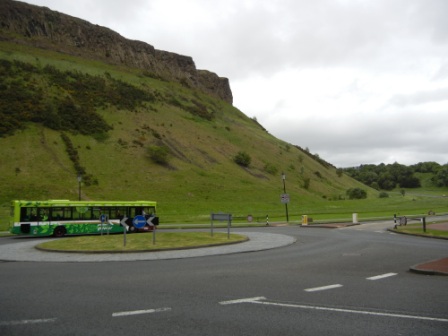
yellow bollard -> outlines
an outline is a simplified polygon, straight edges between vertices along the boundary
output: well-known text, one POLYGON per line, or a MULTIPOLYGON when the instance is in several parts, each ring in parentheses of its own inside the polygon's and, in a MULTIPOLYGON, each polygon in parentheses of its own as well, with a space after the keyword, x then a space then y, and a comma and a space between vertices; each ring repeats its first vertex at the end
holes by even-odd
POLYGON ((308 216, 306 215, 302 215, 302 225, 308 225, 308 216))

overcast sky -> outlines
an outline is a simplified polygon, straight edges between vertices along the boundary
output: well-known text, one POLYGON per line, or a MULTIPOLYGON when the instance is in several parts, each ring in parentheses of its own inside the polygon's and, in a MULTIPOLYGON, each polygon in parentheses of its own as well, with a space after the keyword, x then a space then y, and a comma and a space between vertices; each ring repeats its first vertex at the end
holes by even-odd
POLYGON ((398 163, 409 165, 424 161, 448 162, 448 0, 75 0, 26 0, 25 2, 47 7, 110 28, 127 38, 147 42, 156 48, 192 57, 198 69, 206 69, 229 79, 234 99, 234 105, 249 117, 254 117, 273 135, 294 145, 299 145, 338 167, 357 166, 361 164, 398 163))

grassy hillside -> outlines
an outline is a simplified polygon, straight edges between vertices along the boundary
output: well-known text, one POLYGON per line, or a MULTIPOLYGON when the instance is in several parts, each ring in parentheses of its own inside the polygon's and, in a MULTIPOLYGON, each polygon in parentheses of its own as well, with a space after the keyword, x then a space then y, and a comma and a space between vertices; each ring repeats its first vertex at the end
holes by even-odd
POLYGON ((279 201, 283 190, 281 172, 285 171, 287 191, 290 195, 289 213, 292 221, 298 221, 301 214, 343 219, 352 212, 374 212, 399 206, 404 210, 427 211, 429 206, 436 211, 443 208, 444 203, 420 203, 400 197, 378 200, 378 193, 343 174, 337 174, 335 168, 298 147, 273 137, 256 122, 231 105, 177 83, 169 82, 149 77, 140 70, 117 67, 50 51, 0 42, 0 60, 11 62, 18 61, 32 65, 36 69, 43 69, 48 65, 64 74, 69 71, 96 77, 110 85, 119 81, 145 92, 152 98, 130 107, 125 104, 127 97, 122 96, 120 101, 112 102, 103 97, 76 98, 78 92, 63 84, 53 84, 41 71, 33 70, 27 75, 22 74, 19 83, 26 87, 40 88, 47 108, 56 108, 52 104, 65 98, 76 100, 75 108, 86 106, 105 121, 104 131, 86 132, 83 127, 92 122, 87 115, 73 127, 65 125, 65 117, 56 125, 48 124, 48 118, 35 121, 25 120, 17 130, 0 138, 0 231, 7 229, 9 202, 13 199, 78 199, 78 171, 83 170, 82 198, 96 200, 155 200, 159 202, 159 213, 162 223, 185 223, 207 222, 211 212, 230 212, 236 217, 245 217, 250 214, 257 219, 269 215, 272 221, 284 220, 285 206, 279 201), (363 201, 344 201, 346 189, 359 187, 368 191, 368 199, 363 201), (168 149, 167 163, 156 164, 151 158, 151 149, 168 149), (232 160, 238 152, 245 152, 252 158, 249 167, 241 167, 232 160), (67 152, 68 144, 76 151, 77 163, 72 160, 67 152))

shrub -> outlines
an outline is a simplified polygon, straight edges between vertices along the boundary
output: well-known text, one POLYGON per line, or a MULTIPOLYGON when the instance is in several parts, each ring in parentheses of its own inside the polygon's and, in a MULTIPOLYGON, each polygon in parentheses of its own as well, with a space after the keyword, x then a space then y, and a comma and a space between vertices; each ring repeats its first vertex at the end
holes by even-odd
POLYGON ((251 161, 251 157, 246 152, 240 151, 234 158, 234 162, 241 166, 247 167, 250 165, 251 161))
POLYGON ((169 150, 167 147, 163 146, 152 146, 148 148, 148 150, 149 156, 152 161, 158 164, 160 164, 164 165, 168 163, 168 158, 169 150))
POLYGON ((383 191, 379 193, 379 198, 388 198, 389 196, 390 195, 386 192, 383 191))
POLYGON ((349 188, 346 193, 350 200, 351 199, 363 199, 367 198, 367 193, 365 190, 358 188, 349 188))

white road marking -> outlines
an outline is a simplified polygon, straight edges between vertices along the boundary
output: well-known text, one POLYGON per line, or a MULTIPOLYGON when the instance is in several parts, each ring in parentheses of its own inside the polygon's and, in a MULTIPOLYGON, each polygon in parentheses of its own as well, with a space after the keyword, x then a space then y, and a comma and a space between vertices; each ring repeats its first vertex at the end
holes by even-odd
POLYGON ((56 321, 56 318, 49 318, 47 319, 43 319, 27 320, 9 321, 0 321, 0 326, 22 325, 28 324, 51 323, 56 321))
POLYGON ((250 302, 254 302, 259 300, 263 300, 267 298, 260 296, 262 297, 257 297, 241 299, 226 301, 219 302, 219 304, 224 305, 234 304, 241 303, 250 302))
POLYGON ((382 279, 393 276, 397 275, 397 273, 388 273, 380 275, 379 275, 367 278, 365 279, 370 280, 377 280, 382 279))
POLYGON ((145 314, 162 312, 171 310, 171 308, 167 307, 165 308, 150 309, 144 310, 129 311, 121 312, 117 312, 112 314, 112 317, 128 316, 133 315, 145 314))
POLYGON ((321 287, 311 288, 305 289, 306 292, 311 292, 327 290, 337 288, 344 286, 340 284, 333 284, 335 285, 330 285, 321 287))
POLYGON ((327 307, 311 306, 295 304, 290 304, 270 302, 258 301, 252 301, 251 303, 267 305, 279 306, 284 307, 306 309, 326 311, 340 312, 356 314, 370 315, 375 316, 392 317, 412 319, 423 320, 444 322, 448 322, 448 319, 442 318, 437 318, 422 316, 407 315, 401 314, 387 313, 366 311, 349 309, 331 308, 327 307))
POLYGON ((448 322, 448 319, 444 318, 438 318, 423 316, 411 315, 388 313, 376 312, 359 310, 324 307, 316 306, 295 304, 289 303, 280 303, 274 302, 260 301, 267 299, 264 297, 253 297, 255 298, 241 299, 237 300, 227 301, 220 302, 220 304, 227 304, 250 303, 283 307, 290 308, 294 308, 314 310, 327 311, 347 313, 356 314, 376 316, 401 318, 432 321, 444 322, 448 322))

